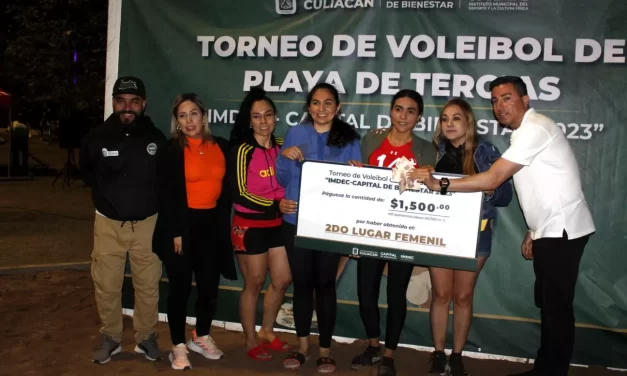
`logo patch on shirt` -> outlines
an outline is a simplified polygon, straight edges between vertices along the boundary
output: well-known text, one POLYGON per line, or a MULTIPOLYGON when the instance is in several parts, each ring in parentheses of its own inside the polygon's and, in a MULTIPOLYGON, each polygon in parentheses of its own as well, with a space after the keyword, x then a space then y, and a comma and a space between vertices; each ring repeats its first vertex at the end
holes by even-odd
POLYGON ((264 170, 260 170, 259 175, 263 178, 265 178, 270 177, 275 175, 275 172, 273 168, 272 167, 268 167, 270 168, 264 170))
POLYGON ((147 152, 151 155, 155 155, 157 151, 157 145, 154 143, 149 143, 147 147, 147 152))
POLYGON ((119 152, 117 151, 110 151, 105 148, 102 148, 102 153, 103 157, 107 157, 118 156, 119 154, 119 152))

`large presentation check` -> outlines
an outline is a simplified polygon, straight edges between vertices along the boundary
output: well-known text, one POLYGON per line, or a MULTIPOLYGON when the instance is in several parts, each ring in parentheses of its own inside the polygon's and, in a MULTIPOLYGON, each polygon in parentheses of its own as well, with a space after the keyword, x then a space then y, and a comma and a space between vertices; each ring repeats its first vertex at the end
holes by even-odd
MULTIPOLYGON (((435 266, 475 271, 478 234, 480 228, 483 193, 448 193, 442 196, 439 191, 430 191, 425 185, 419 190, 406 190, 401 194, 397 183, 391 182, 392 170, 373 167, 355 167, 343 164, 312 161, 304 161, 302 167, 297 223, 296 245, 300 247, 364 257, 407 262, 420 265, 435 266)), ((457 177, 441 174, 436 177, 447 176, 451 179, 457 177)))

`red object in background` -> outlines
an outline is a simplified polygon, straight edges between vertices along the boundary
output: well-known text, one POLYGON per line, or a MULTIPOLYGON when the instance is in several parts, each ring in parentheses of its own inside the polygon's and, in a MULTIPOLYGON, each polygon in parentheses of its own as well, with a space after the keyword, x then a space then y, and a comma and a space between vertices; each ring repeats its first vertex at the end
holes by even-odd
POLYGON ((10 104, 11 99, 11 95, 1 89, 0 90, 0 106, 7 106, 7 108, 10 104))

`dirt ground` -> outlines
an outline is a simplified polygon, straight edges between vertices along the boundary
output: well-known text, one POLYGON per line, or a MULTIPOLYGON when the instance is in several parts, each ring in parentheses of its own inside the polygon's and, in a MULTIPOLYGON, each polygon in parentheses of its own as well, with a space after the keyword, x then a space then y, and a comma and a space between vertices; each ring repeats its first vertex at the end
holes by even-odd
MULTIPOLYGON (((19 181, 0 181, 0 344, 0 375, 154 375, 175 375, 168 361, 150 362, 132 352, 134 345, 131 317, 125 317, 124 352, 105 365, 91 364, 91 351, 99 342, 98 326, 99 322, 93 295, 93 286, 89 273, 84 270, 67 270, 70 263, 74 269, 85 269, 88 265, 92 242, 93 211, 88 190, 77 180, 68 187, 62 185, 62 180, 52 185, 56 172, 40 173, 33 180, 19 181)), ((247 358, 243 348, 242 334, 214 327, 211 334, 226 355, 221 361, 210 361, 190 353, 190 360, 195 368, 187 374, 226 375, 315 375, 315 359, 310 361, 299 371, 285 371, 280 364, 284 354, 278 354, 273 361, 262 363, 247 358)), ((468 359, 466 363, 471 375, 502 375, 527 370, 528 365, 503 361, 468 359)), ((429 354, 399 347, 396 363, 399 375, 426 375, 429 354)), ((351 344, 333 344, 333 353, 338 365, 337 375, 376 375, 376 369, 367 369, 357 372, 350 370, 350 359, 362 350, 366 343, 359 341, 351 344)), ((60 171, 65 161, 65 153, 55 146, 32 140, 31 153, 51 167, 60 171)), ((572 368, 570 375, 579 376, 590 375, 598 376, 619 374, 603 369, 572 368)), ((160 347, 166 351, 170 343, 166 324, 161 322, 158 327, 160 347)), ((0 167, 7 162, 8 146, 0 144, 0 167)), ((297 340, 293 334, 279 333, 280 337, 295 346, 297 340)))
MULTIPOLYGON (((174 375, 179 373, 171 369, 168 361, 150 362, 133 353, 134 343, 131 318, 125 316, 124 351, 106 365, 91 364, 91 351, 98 343, 98 317, 93 296, 93 286, 88 271, 61 271, 17 274, 0 276, 0 337, 3 345, 0 349, 0 375, 94 375, 174 375)), ((213 327, 212 336, 225 353, 224 359, 217 361, 206 360, 194 353, 189 355, 194 368, 186 374, 226 375, 262 375, 266 374, 287 375, 316 375, 314 361, 310 360, 302 370, 296 372, 283 370, 281 363, 283 354, 278 354, 273 361, 264 363, 256 362, 248 358, 243 350, 242 334, 213 327)), ((428 353, 400 348, 398 352, 396 364, 399 375, 427 375, 428 353)), ((509 373, 525 370, 528 366, 510 362, 467 359, 466 364, 471 375, 505 375, 509 373)), ((350 370, 350 359, 364 348, 364 341, 351 344, 333 344, 333 353, 338 364, 337 375, 375 375, 376 369, 368 369, 357 372, 350 370)), ((575 376, 616 374, 608 371, 574 368, 570 374, 575 376)), ((166 323, 159 323, 158 330, 162 350, 167 350, 169 339, 166 323)), ((295 335, 279 332, 279 337, 296 345, 295 335)))

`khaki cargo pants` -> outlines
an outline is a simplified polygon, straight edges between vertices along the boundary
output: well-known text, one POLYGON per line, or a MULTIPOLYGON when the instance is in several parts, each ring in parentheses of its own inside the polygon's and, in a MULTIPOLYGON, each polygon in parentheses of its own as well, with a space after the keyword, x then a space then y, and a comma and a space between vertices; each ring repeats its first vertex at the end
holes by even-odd
POLYGON ((123 328, 121 299, 127 253, 130 262, 132 281, 135 292, 133 323, 137 343, 141 342, 154 333, 158 318, 159 282, 162 272, 160 259, 152 250, 152 238, 157 218, 156 214, 141 221, 131 222, 123 222, 110 219, 96 213, 94 229, 94 246, 92 257, 91 273, 95 288, 95 297, 102 326, 100 332, 111 337, 116 341, 121 342, 123 328))

